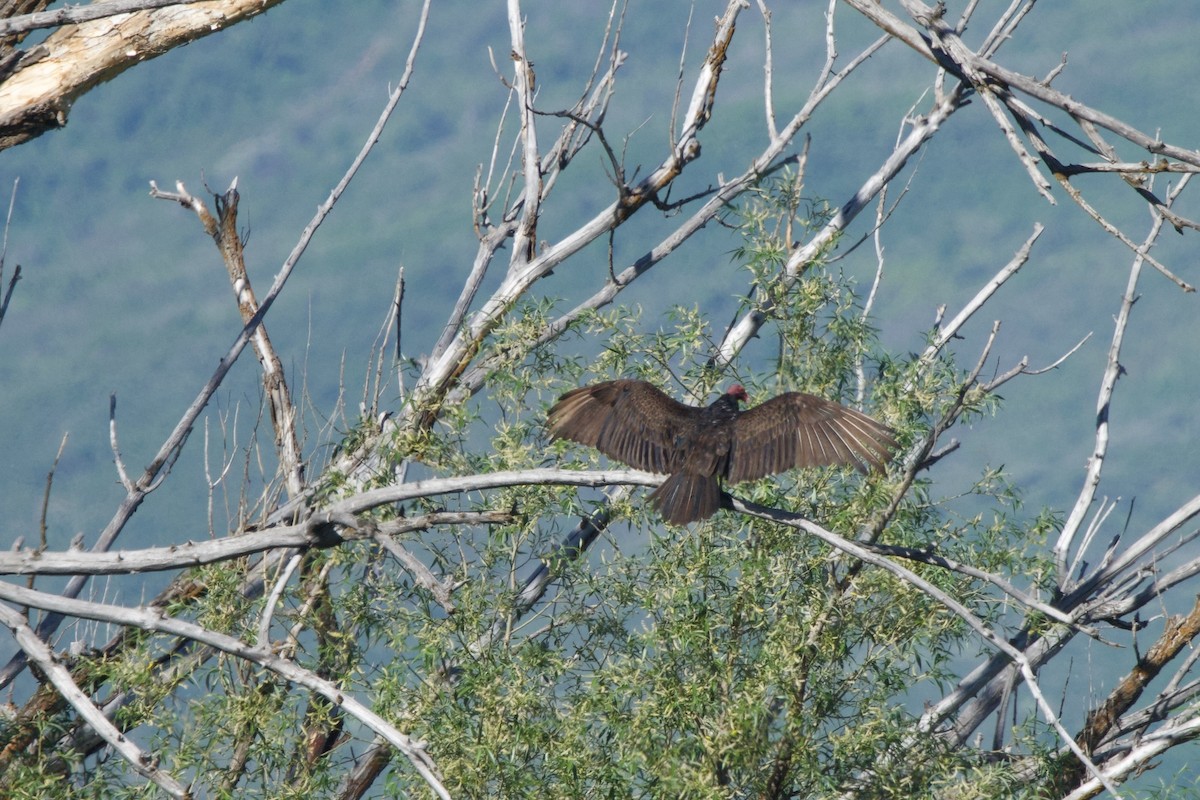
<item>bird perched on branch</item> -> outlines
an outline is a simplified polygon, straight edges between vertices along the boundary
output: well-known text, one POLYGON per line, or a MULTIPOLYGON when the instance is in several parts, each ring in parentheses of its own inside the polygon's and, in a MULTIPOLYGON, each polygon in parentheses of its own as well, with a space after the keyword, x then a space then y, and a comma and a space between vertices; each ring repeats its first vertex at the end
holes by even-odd
POLYGON ((645 381, 622 379, 573 389, 562 395, 548 413, 547 426, 552 440, 566 439, 596 448, 602 453, 638 469, 670 475, 648 498, 667 522, 679 525, 708 518, 720 508, 720 479, 733 484, 796 468, 835 465, 852 465, 862 472, 883 469, 897 445, 892 430, 864 414, 824 399, 804 393, 785 393, 744 412, 738 406, 748 398, 742 385, 734 384, 708 407, 695 407, 680 403, 645 381))

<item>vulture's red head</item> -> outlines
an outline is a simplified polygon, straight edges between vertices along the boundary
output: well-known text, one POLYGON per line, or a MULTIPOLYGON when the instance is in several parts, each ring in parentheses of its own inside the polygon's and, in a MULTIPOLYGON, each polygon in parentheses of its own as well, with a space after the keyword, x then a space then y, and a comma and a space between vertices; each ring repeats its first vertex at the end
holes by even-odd
POLYGON ((727 389, 726 394, 736 401, 740 403, 748 402, 748 396, 746 391, 742 385, 735 383, 727 389))

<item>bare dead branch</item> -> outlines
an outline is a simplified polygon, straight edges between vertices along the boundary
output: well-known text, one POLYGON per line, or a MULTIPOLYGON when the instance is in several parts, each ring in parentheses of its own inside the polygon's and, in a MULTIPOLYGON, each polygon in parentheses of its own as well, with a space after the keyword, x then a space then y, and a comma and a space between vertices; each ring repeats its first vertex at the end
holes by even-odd
MULTIPOLYGON (((78 600, 19 587, 0 581, 0 599, 75 617, 102 621, 187 638, 256 664, 291 682, 316 692, 343 709, 403 753, 432 790, 440 797, 448 800, 450 796, 441 781, 434 763, 426 751, 424 743, 412 739, 376 714, 363 703, 332 682, 322 678, 288 660, 229 636, 186 621, 167 616, 154 609, 136 608, 78 600)), ((13 631, 22 637, 22 646, 37 649, 37 639, 23 634, 18 626, 13 631)), ((127 758, 135 768, 150 762, 132 752, 127 758)), ((11 612, 0 606, 6 626, 10 623, 11 612)), ((71 686, 62 686, 59 691, 69 691, 71 686)))
POLYGON ((928 364, 957 335, 963 326, 995 293, 1005 283, 1028 261, 1033 246, 1045 228, 1040 224, 1035 224, 1032 234, 1016 252, 1011 260, 993 276, 958 313, 949 323, 939 325, 937 336, 921 355, 921 362, 928 364))
POLYGON ((757 0, 757 5, 764 24, 764 102, 767 130, 770 140, 778 137, 778 131, 775 115, 773 85, 773 53, 771 29, 771 11, 762 0, 757 0))
MULTIPOLYGON (((225 265, 243 323, 248 324, 257 314, 259 307, 245 264, 243 241, 237 227, 237 211, 239 199, 236 177, 225 194, 213 195, 216 214, 214 218, 203 202, 188 193, 182 181, 176 181, 177 193, 162 192, 151 181, 151 196, 177 202, 196 213, 205 229, 216 245, 225 265)), ((268 401, 275 438, 276 449, 290 497, 298 497, 305 487, 304 461, 296 425, 298 413, 290 392, 282 363, 270 339, 265 324, 258 324, 252 338, 253 347, 262 369, 264 394, 268 401)))
MULTIPOLYGON (((1182 617, 1172 617, 1168 619, 1166 629, 1136 665, 1119 683, 1100 706, 1092 710, 1077 740, 1086 751, 1092 752, 1143 693, 1147 686, 1184 647, 1189 646, 1200 633, 1200 599, 1190 613, 1182 617)), ((1078 774, 1065 776, 1060 785, 1070 786, 1084 776, 1078 774)))
MULTIPOLYGON (((293 548, 324 548, 375 535, 389 536, 446 525, 500 524, 512 520, 508 512, 438 512, 376 524, 376 528, 358 532, 364 525, 347 513, 321 512, 300 523, 244 532, 214 540, 114 552, 21 550, 0 553, 0 574, 53 575, 111 575, 183 569, 230 560, 269 550, 293 548), (339 534, 331 529, 334 524, 349 529, 339 534)), ((511 483, 459 479, 441 479, 435 483, 405 484, 410 487, 424 486, 429 495, 415 494, 407 498, 516 485, 530 472, 508 473, 511 483)), ((548 482, 576 485, 600 485, 604 482, 596 474, 565 470, 551 470, 548 482)), ((546 481, 546 470, 531 471, 546 481)), ((610 477, 620 476, 613 473, 598 473, 610 477)))
POLYGON ((512 48, 511 56, 515 64, 513 82, 521 123, 523 190, 521 204, 521 220, 514 233, 510 272, 522 269, 534 256, 537 244, 536 234, 542 199, 542 176, 534 109, 534 71, 526 53, 524 38, 524 27, 519 0, 507 0, 508 18, 512 48))
MULTIPOLYGON (((1016 90, 1060 109, 1079 120, 1084 120, 1110 131, 1153 154, 1160 155, 1200 167, 1200 152, 1177 147, 1163 142, 1156 137, 1148 135, 1112 116, 1077 101, 1065 94, 1051 88, 1047 83, 1016 73, 966 49, 962 54, 973 69, 1000 85, 1016 90)), ((869 0, 844 0, 871 21, 934 63, 945 66, 941 51, 935 51, 918 31, 880 5, 869 0)), ((930 28, 937 28, 940 37, 957 36, 933 9, 917 0, 902 0, 902 4, 918 24, 930 28)))
POLYGON ((262 13, 283 0, 220 0, 220 2, 176 4, 139 11, 116 18, 105 16, 68 25, 52 33, 38 49, 46 57, 23 59, 0 85, 0 149, 22 143, 49 130, 65 126, 73 102, 95 86, 148 59, 262 13))
POLYGON ((1105 766, 1103 779, 1098 776, 1093 776, 1068 794, 1063 796, 1063 800, 1082 800, 1093 797, 1105 788, 1105 779, 1109 782, 1122 780, 1140 770, 1164 752, 1180 744, 1191 741, 1200 736, 1200 717, 1183 717, 1159 730, 1141 737, 1125 756, 1105 766))
MULTIPOLYGON (((23 616, 7 606, 0 604, 0 622, 10 629, 23 651, 49 679, 55 688, 91 727, 140 775, 148 779, 173 798, 190 798, 190 792, 174 776, 158 767, 157 760, 117 729, 78 686, 67 669, 58 662, 49 646, 36 635, 26 622, 23 616)), ((26 592, 30 596, 54 596, 28 589, 20 589, 4 585, 18 592, 26 592)))
POLYGON ((0 36, 22 33, 34 30, 84 22, 123 14, 175 5, 188 5, 202 0, 109 0, 88 5, 75 6, 14 16, 0 20, 0 36))
MULTIPOLYGON (((1054 555, 1058 568, 1060 586, 1071 586, 1067 569, 1068 553, 1088 509, 1092 504, 1100 479, 1109 439, 1109 423, 1108 412, 1118 379, 1121 373, 1120 354, 1132 310, 1138 294, 1137 287, 1144 259, 1140 254, 1133 259, 1128 280, 1115 323, 1106 366, 1101 382, 1096 412, 1096 431, 1092 454, 1089 458, 1084 485, 1064 524, 1054 548, 1054 555)), ((1139 251, 1148 249, 1161 234, 1163 217, 1156 214, 1150 229, 1139 251)))
POLYGON ((109 440, 115 464, 121 484, 127 493, 134 490, 134 486, 129 477, 121 455, 118 439, 116 420, 116 395, 112 393, 110 397, 109 420, 109 440))
POLYGON ((39 517, 39 549, 44 550, 47 546, 47 520, 54 477, 70 434, 64 433, 54 459, 46 477, 45 485, 39 517))
POLYGON ((378 544, 400 562, 412 577, 415 583, 430 592, 441 607, 448 613, 455 612, 455 606, 451 599, 452 587, 434 575, 430 569, 392 537, 377 531, 373 537, 378 544))
POLYGON ((1031 611, 1037 611, 1058 622, 1079 628, 1083 632, 1094 638, 1099 638, 1094 628, 1080 626, 1072 616, 1018 588, 1002 576, 991 573, 946 557, 932 549, 923 550, 893 545, 883 545, 872 542, 858 542, 866 549, 881 556, 889 556, 932 565, 990 583, 995 586, 1008 596, 1031 611))
POLYGON ((731 497, 733 507, 742 512, 772 520, 801 529, 860 562, 883 569, 927 594, 969 625, 981 638, 1006 657, 1020 670, 1028 690, 1035 700, 1044 718, 1058 733, 1061 739, 1093 776, 1109 791, 1115 793, 1115 788, 1068 732, 1040 689, 1032 666, 1025 654, 993 631, 968 609, 949 595, 906 568, 871 552, 859 544, 847 540, 804 518, 783 513, 731 497))

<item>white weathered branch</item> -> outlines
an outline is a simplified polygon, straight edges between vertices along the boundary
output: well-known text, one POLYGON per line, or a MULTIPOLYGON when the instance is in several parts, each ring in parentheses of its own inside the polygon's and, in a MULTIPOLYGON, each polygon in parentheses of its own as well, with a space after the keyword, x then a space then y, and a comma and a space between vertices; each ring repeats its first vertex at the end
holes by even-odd
POLYGON ((30 629, 23 615, 0 603, 0 621, 11 630, 21 648, 46 676, 62 696, 96 732, 139 774, 151 781, 173 797, 182 799, 190 797, 189 791, 173 776, 158 767, 158 759, 150 755, 117 729, 75 682, 70 673, 55 657, 50 647, 30 629))
POLYGON ((189 5, 203 0, 107 0, 86 5, 79 5, 13 16, 0 21, 0 36, 71 24, 77 24, 103 18, 174 5, 189 5))
POLYGON ((283 0, 222 0, 218 2, 178 4, 116 16, 104 16, 64 27, 50 34, 37 48, 40 56, 18 64, 16 71, 0 82, 0 147, 13 146, 49 129, 65 126, 72 102, 97 85, 144 61, 158 56, 176 47, 219 31, 264 12, 283 0))
MULTIPOLYGON (((230 560, 269 550, 292 548, 326 547, 346 541, 379 535, 388 536, 445 525, 492 524, 508 520, 505 512, 438 512, 376 524, 358 533, 359 522, 350 515, 325 511, 300 523, 247 532, 206 541, 190 541, 175 545, 134 550, 101 552, 73 550, 59 551, 19 550, 0 552, 0 574, 41 575, 112 575, 183 569, 230 560), (335 534, 327 529, 333 525, 343 526, 344 534, 335 534)), ((475 490, 468 480, 464 489, 446 488, 447 484, 440 482, 430 494, 475 490)), ((555 482, 576 483, 570 478, 555 482)), ((570 475, 582 474, 563 470, 570 475)))
MULTIPOLYGON (((273 654, 269 649, 256 647, 232 636, 207 629, 197 624, 167 616, 154 609, 136 608, 79 600, 16 586, 0 580, 0 600, 78 618, 95 620, 186 638, 256 664, 293 683, 318 693, 385 739, 404 754, 433 791, 442 799, 450 797, 423 742, 413 740, 333 682, 326 680, 288 660, 273 654)), ((12 612, 0 606, 5 613, 5 624, 12 612)))

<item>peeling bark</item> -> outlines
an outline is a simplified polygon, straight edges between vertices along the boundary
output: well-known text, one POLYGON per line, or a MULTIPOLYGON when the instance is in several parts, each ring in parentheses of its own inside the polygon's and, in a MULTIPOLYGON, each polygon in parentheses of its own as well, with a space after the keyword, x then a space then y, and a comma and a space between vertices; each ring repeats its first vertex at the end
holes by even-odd
POLYGON ((0 149, 5 149, 37 137, 48 130, 64 127, 74 101, 97 85, 146 60, 260 14, 284 0, 217 0, 129 13, 61 27, 40 44, 27 50, 12 50, 0 63, 0 75, 7 70, 0 85, 0 149))

